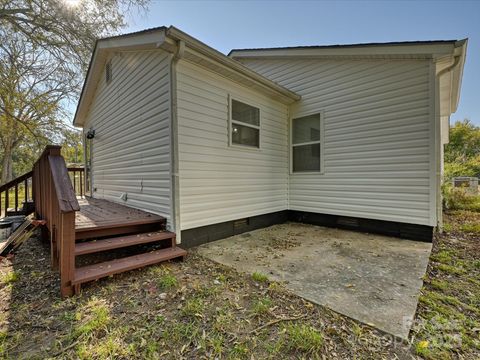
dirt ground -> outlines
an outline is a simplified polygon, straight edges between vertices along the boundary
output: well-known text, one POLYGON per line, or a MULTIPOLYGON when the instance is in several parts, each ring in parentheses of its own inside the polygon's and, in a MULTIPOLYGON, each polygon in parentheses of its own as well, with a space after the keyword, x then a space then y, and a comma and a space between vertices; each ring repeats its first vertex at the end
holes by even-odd
POLYGON ((270 279, 281 282, 294 293, 313 302, 407 340, 416 309, 419 293, 428 263, 432 244, 378 235, 291 222, 256 230, 200 246, 198 250, 200 254, 212 260, 246 273, 258 272, 267 274, 270 279))
POLYGON ((428 359, 480 359, 480 213, 467 211, 456 211, 445 214, 444 222, 445 233, 437 235, 423 287, 411 336, 415 338, 413 351, 428 359))
POLYGON ((403 358, 410 353, 400 344, 393 344, 391 337, 291 294, 282 286, 258 275, 243 275, 191 253, 185 262, 176 262, 124 274, 86 286, 81 295, 63 301, 58 298, 58 277, 49 269, 48 248, 33 239, 22 247, 13 259, 5 259, 1 262, 2 284, 0 291, 1 317, 0 350, 3 358, 83 358, 88 359, 129 358, 229 358, 234 359, 249 358, 307 357, 322 358, 322 354, 328 354, 328 358, 344 359, 365 358, 391 359, 398 355, 403 358))
POLYGON ((418 312, 415 326, 409 342, 401 342, 386 334, 296 296, 263 274, 240 274, 231 269, 209 261, 192 251, 184 262, 174 262, 131 272, 86 285, 80 296, 62 300, 58 297, 58 276, 50 270, 48 248, 33 238, 22 247, 14 258, 1 260, 0 266, 0 359, 42 359, 47 358, 70 359, 200 359, 204 358, 235 359, 302 358, 335 359, 409 359, 421 356, 433 359, 446 358, 478 359, 479 295, 478 235, 464 235, 464 230, 452 230, 440 238, 435 245, 418 312), (448 320, 454 319, 463 330, 439 326, 430 325, 435 314, 440 314, 448 320), (463 342, 453 344, 436 340, 453 338, 461 331, 463 342), (455 252, 449 259, 440 249, 451 246, 455 252))

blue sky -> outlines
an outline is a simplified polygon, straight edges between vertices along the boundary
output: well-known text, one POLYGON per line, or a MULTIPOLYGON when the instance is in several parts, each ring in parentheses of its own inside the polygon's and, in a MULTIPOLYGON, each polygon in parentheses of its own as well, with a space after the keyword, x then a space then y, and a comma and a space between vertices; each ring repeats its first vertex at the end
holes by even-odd
POLYGON ((158 1, 153 0, 147 13, 131 15, 128 19, 129 25, 125 31, 129 32, 162 25, 173 25, 222 52, 227 53, 233 48, 339 44, 420 40, 457 39, 469 38, 466 63, 465 67, 459 108, 451 118, 452 122, 458 119, 468 118, 480 126, 480 1, 280 1, 158 1))

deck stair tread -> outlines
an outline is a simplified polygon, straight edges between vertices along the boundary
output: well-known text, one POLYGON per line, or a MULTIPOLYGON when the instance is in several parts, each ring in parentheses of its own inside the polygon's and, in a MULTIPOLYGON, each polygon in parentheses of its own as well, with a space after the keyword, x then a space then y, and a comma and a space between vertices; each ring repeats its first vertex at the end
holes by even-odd
POLYGON ((100 252, 120 248, 136 245, 160 241, 175 238, 175 233, 167 231, 156 231, 154 232, 150 232, 131 235, 128 236, 112 237, 106 239, 76 243, 75 248, 75 256, 100 252))
POLYGON ((75 275, 71 285, 75 285, 98 279, 112 275, 154 264, 176 258, 183 257, 188 253, 185 250, 178 247, 172 247, 141 254, 90 265, 80 267, 75 269, 75 275))

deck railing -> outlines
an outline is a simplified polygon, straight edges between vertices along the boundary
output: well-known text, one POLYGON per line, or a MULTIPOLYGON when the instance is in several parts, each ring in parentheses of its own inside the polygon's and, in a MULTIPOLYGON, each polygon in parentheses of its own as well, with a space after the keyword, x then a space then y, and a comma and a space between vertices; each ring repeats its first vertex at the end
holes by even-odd
POLYGON ((10 208, 10 212, 17 213, 27 207, 32 198, 32 176, 33 172, 31 171, 5 184, 0 186, 0 217, 7 214, 7 212, 10 208), (20 201, 24 203, 20 207, 20 201), (13 205, 13 208, 10 206, 13 205))
POLYGON ((60 152, 61 146, 47 146, 40 158, 34 165, 32 177, 33 181, 33 198, 35 205, 35 212, 38 219, 46 220, 46 228, 43 236, 50 238, 52 266, 60 271, 60 283, 62 297, 73 295, 73 287, 71 282, 74 278, 75 266, 75 212, 80 210, 75 191, 64 160, 60 152))
POLYGON ((84 171, 85 171, 83 167, 68 167, 68 170, 75 194, 78 196, 83 197, 85 196, 86 189, 84 183, 84 171))
MULTIPOLYGON (((5 184, 0 186, 0 218, 9 215, 17 215, 22 214, 27 215, 33 212, 33 202, 32 179, 33 171, 30 171, 22 175, 5 184)), ((69 176, 72 183, 75 194, 80 197, 84 197, 87 190, 84 183, 84 167, 68 167, 69 176)))

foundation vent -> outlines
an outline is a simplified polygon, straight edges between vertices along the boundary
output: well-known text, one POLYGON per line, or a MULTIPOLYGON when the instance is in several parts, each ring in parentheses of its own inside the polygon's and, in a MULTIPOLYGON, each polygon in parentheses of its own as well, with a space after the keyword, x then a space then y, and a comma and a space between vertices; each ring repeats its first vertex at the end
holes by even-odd
POLYGON ((354 218, 346 217, 338 217, 336 223, 337 221, 337 225, 345 226, 350 227, 355 227, 355 228, 359 226, 359 222, 358 219, 354 218))
POLYGON ((234 231, 242 229, 248 226, 249 224, 249 219, 247 218, 242 218, 244 219, 239 219, 234 221, 233 224, 234 231))

